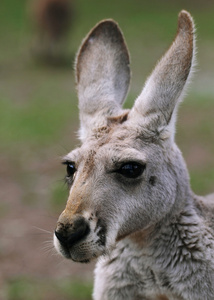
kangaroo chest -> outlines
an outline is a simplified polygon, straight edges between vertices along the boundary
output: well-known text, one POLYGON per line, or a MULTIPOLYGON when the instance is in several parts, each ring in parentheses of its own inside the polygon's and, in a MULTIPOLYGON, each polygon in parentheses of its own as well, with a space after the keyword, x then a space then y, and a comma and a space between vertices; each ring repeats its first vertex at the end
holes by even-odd
MULTIPOLYGON (((199 258, 195 265, 188 265, 187 261, 179 262, 178 259, 169 259, 169 253, 163 249, 156 249, 157 257, 153 252, 149 253, 149 249, 139 251, 132 243, 127 240, 118 244, 116 249, 112 252, 110 257, 102 257, 98 262, 95 271, 95 278, 94 299, 99 300, 121 299, 132 300, 199 300, 203 299, 210 300, 214 299, 213 288, 214 290, 214 269, 213 260, 207 261, 206 270, 204 268, 205 264, 203 258, 199 258), (203 277, 210 283, 210 288, 203 286, 203 277)), ((168 250, 173 256, 173 248, 168 250)))
POLYGON ((98 261, 95 271, 95 283, 94 294, 96 295, 95 300, 123 299, 132 300, 148 299, 155 300, 180 300, 180 298, 172 298, 173 295, 164 293, 165 287, 161 288, 161 280, 159 274, 154 272, 149 258, 143 252, 139 253, 136 249, 129 246, 128 243, 121 243, 112 253, 110 257, 102 258, 98 261))

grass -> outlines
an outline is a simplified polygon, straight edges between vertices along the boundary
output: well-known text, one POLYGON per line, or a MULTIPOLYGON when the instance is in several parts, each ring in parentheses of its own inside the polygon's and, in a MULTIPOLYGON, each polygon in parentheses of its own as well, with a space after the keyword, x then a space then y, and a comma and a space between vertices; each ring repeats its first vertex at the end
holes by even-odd
MULTIPOLYGON (((18 185, 21 191, 25 191, 21 199, 15 199, 16 203, 22 203, 31 209, 39 206, 50 209, 54 213, 63 209, 67 195, 67 190, 62 181, 65 170, 60 167, 58 156, 63 155, 77 144, 76 133, 78 126, 78 106, 72 67, 76 50, 85 34, 100 20, 104 18, 113 18, 117 20, 123 30, 131 55, 131 64, 133 76, 130 92, 125 107, 131 107, 135 98, 140 92, 144 82, 157 61, 168 47, 172 40, 176 31, 176 20, 178 12, 185 7, 194 15, 197 24, 198 38, 198 51, 199 69, 188 95, 181 107, 179 114, 176 140, 181 148, 190 170, 192 188, 197 193, 202 194, 213 192, 214 170, 213 150, 214 152, 213 133, 214 89, 213 84, 214 69, 212 63, 214 59, 214 37, 213 33, 214 23, 213 13, 214 3, 210 1, 199 0, 181 1, 167 1, 112 0, 106 1, 94 0, 89 2, 84 0, 74 1, 76 14, 73 27, 71 31, 67 52, 70 56, 70 62, 66 68, 56 68, 34 62, 30 54, 30 47, 32 40, 32 27, 27 14, 27 0, 2 0, 0 14, 0 33, 1 37, 0 58, 0 141, 1 159, 4 163, 7 172, 3 174, 10 191, 11 179, 18 185), (42 183, 47 181, 44 189, 42 183)), ((55 281, 39 280, 32 273, 31 276, 9 278, 1 290, 0 297, 4 300, 19 300, 90 299, 91 291, 91 284, 63 279, 55 281)), ((0 217, 9 213, 9 203, 13 200, 4 198, 6 202, 1 203, 1 212, 0 217)))
POLYGON ((67 125, 69 121, 77 123, 77 109, 76 105, 72 105, 72 97, 69 93, 59 91, 60 87, 53 89, 54 81, 51 85, 47 83, 44 89, 44 83, 40 86, 39 91, 35 91, 27 101, 20 103, 14 102, 14 99, 3 97, 3 99, 0 103, 0 139, 5 147, 26 143, 43 146, 46 144, 52 143, 58 139, 59 139, 65 125, 67 125), (62 103, 61 98, 63 98, 63 106, 62 103), (53 95, 53 90, 54 92, 54 98, 53 95))
POLYGON ((91 299, 92 289, 92 283, 86 282, 82 283, 82 282, 76 280, 72 282, 67 279, 62 280, 58 280, 55 282, 51 282, 47 280, 41 280, 22 277, 18 277, 20 278, 15 278, 9 282, 7 289, 3 290, 0 295, 3 299, 12 300, 55 300, 59 299, 64 300, 87 300, 91 299))

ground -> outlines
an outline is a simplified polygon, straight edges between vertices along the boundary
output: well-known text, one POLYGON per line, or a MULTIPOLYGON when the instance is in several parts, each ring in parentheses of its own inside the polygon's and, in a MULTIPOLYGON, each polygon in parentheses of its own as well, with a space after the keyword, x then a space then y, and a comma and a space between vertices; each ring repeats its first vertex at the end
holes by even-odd
POLYGON ((118 21, 125 35, 132 59, 131 66, 133 74, 132 83, 126 106, 130 107, 141 89, 146 78, 156 62, 171 43, 176 29, 176 20, 178 12, 185 7, 193 14, 197 24, 198 38, 198 69, 184 102, 179 110, 176 140, 183 153, 190 171, 192 188, 198 194, 213 193, 214 171, 214 137, 213 133, 214 95, 213 79, 214 75, 214 37, 213 33, 214 23, 213 15, 214 5, 211 1, 189 1, 188 8, 185 2, 176 5, 168 1, 163 2, 156 1, 154 6, 146 1, 126 1, 118 0, 104 1, 92 0, 90 7, 86 1, 76 1, 75 18, 66 49, 66 60, 63 65, 50 65, 38 62, 31 55, 31 43, 34 36, 26 10, 27 1, 4 0, 1 5, 0 28, 1 41, 0 58, 0 228, 0 300, 52 300, 59 299, 66 300, 91 299, 94 264, 84 265, 70 262, 56 255, 52 245, 52 237, 57 219, 66 202, 67 189, 64 183, 65 169, 60 164, 60 157, 80 143, 76 137, 78 126, 77 98, 75 91, 74 74, 72 69, 75 53, 83 37, 96 22, 104 18, 113 18, 118 21))

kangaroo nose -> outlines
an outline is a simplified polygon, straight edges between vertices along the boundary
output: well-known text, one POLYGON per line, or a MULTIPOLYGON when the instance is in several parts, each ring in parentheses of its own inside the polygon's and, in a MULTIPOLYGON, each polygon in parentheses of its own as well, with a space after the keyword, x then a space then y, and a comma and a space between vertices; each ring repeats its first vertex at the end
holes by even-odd
POLYGON ((82 239, 87 236, 90 231, 89 225, 88 224, 86 220, 82 217, 78 217, 78 218, 74 220, 72 224, 64 224, 60 223, 59 227, 55 232, 55 234, 58 239, 62 245, 62 246, 69 248, 82 239))

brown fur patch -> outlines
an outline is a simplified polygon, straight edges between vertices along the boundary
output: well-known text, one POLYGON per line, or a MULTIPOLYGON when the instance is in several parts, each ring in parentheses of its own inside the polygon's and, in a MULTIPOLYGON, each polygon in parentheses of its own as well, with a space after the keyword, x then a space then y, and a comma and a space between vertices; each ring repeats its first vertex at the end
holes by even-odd
POLYGON ((150 238, 149 240, 149 238, 151 234, 154 229, 153 225, 152 227, 150 227, 146 229, 135 232, 128 237, 136 244, 140 247, 142 248, 146 245, 148 246, 150 238))
POLYGON ((96 151, 95 150, 91 150, 88 155, 85 161, 84 169, 84 173, 85 173, 87 177, 89 174, 93 170, 94 164, 94 156, 96 155, 96 151))
POLYGON ((108 125, 111 126, 113 124, 121 124, 127 120, 128 118, 129 110, 125 110, 127 111, 124 111, 124 113, 118 116, 108 117, 108 125))
POLYGON ((108 135, 111 130, 111 127, 109 126, 105 126, 101 127, 95 130, 94 133, 94 137, 97 139, 99 139, 103 137, 108 135))
POLYGON ((112 135, 113 130, 113 126, 103 126, 105 127, 101 127, 94 131, 94 136, 98 143, 97 144, 98 149, 100 147, 101 147, 109 142, 112 135))
POLYGON ((99 128, 94 131, 94 136, 98 141, 98 146, 100 147, 104 145, 109 142, 113 132, 114 127, 119 124, 121 124, 127 120, 129 112, 129 110, 126 110, 124 113, 118 116, 110 117, 108 117, 107 121, 107 126, 104 126, 99 128))
POLYGON ((142 230, 140 230, 129 235, 119 236, 116 241, 118 242, 123 239, 127 237, 133 242, 138 245, 138 246, 142 248, 143 247, 146 245, 148 246, 150 234, 151 234, 154 228, 155 227, 150 227, 150 228, 142 230))
POLYGON ((88 206, 88 193, 86 189, 86 186, 82 183, 85 182, 85 178, 87 177, 87 174, 83 174, 86 175, 82 177, 78 180, 76 180, 74 186, 72 187, 72 191, 69 196, 68 199, 65 210, 63 213, 68 217, 66 218, 72 219, 75 214, 81 214, 88 206))
POLYGON ((166 296, 162 295, 158 295, 157 298, 157 300, 169 300, 166 296))
POLYGON ((85 183, 87 179, 90 175, 94 168, 94 156, 96 155, 96 151, 95 150, 91 150, 85 160, 82 176, 77 180, 77 178, 75 179, 73 187, 68 199, 65 211, 63 212, 69 217, 67 218, 72 218, 76 214, 81 214, 83 210, 87 209, 88 205, 88 201, 87 200, 89 199, 88 195, 88 191, 86 187, 85 183))

